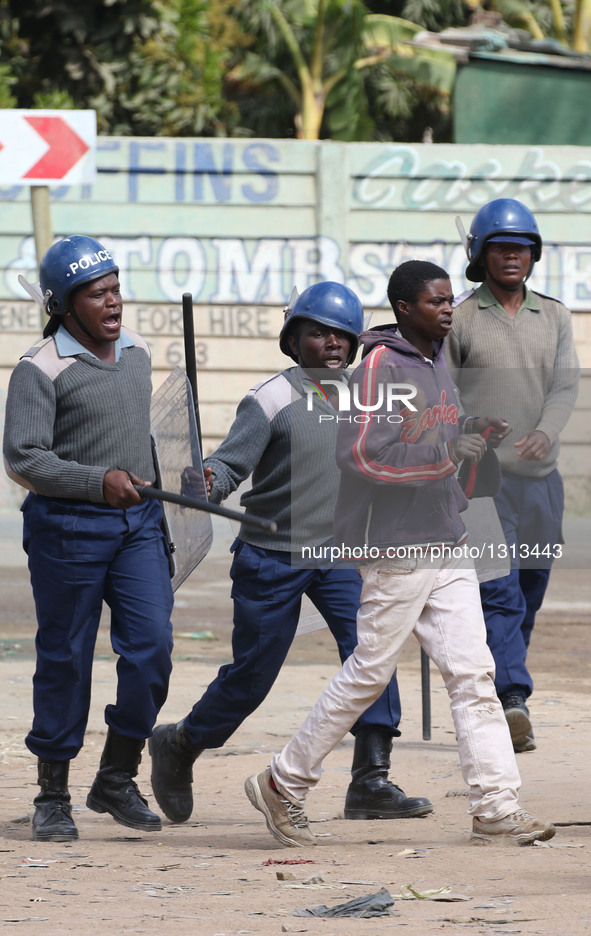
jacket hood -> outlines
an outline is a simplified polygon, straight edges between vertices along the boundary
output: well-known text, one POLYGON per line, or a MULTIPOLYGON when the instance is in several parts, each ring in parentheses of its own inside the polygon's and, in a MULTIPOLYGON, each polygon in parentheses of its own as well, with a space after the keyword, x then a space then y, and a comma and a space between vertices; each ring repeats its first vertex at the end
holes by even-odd
MULTIPOLYGON (((360 344, 362 348, 362 359, 378 345, 382 345, 395 351, 423 361, 425 357, 417 348, 401 335, 397 324, 376 326, 360 335, 360 344)), ((437 359, 442 351, 444 338, 433 342, 434 349, 433 360, 437 359)))

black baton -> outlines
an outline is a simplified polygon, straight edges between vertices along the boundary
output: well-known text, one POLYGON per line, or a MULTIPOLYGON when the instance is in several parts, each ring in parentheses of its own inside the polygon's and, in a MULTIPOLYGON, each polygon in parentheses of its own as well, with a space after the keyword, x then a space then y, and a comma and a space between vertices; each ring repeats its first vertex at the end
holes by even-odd
POLYGON ((207 512, 238 521, 246 525, 252 526, 270 532, 277 532, 277 526, 275 522, 251 514, 247 515, 243 513, 226 508, 203 499, 188 497, 149 486, 134 485, 135 490, 143 497, 160 500, 186 507, 207 512))
POLYGON ((421 664, 421 681, 422 703, 422 734, 423 740, 431 740, 431 712, 430 689, 430 670, 429 666, 430 662, 429 657, 422 647, 420 652, 421 664))
POLYGON ((183 326, 186 373, 191 387, 200 449, 202 450, 202 436, 200 420, 197 380, 195 341, 193 311, 193 299, 191 293, 185 292, 182 296, 183 326))

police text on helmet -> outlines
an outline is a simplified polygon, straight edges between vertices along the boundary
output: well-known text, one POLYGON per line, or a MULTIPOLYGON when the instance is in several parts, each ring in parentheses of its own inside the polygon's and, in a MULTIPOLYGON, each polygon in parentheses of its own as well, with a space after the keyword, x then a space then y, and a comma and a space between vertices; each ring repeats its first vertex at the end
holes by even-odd
POLYGON ((78 270, 84 271, 107 260, 112 260, 111 254, 105 250, 101 250, 92 254, 88 254, 81 257, 78 262, 73 262, 68 265, 73 275, 77 274, 78 270))

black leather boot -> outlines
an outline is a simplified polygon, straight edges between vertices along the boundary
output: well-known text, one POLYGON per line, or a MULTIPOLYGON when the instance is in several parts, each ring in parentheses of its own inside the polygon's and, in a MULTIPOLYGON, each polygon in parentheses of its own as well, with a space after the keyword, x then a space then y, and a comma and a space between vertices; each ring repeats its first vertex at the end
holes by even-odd
POLYGON ((32 822, 32 839, 38 841, 71 841, 79 839, 79 834, 71 815, 71 799, 68 788, 69 761, 48 762, 38 758, 38 782, 42 792, 34 799, 35 810, 32 822))
POLYGON ((193 782, 192 766, 202 750, 194 746, 186 739, 182 722, 177 725, 173 724, 162 725, 155 728, 152 737, 147 741, 152 761, 151 783, 156 800, 167 818, 176 823, 180 823, 189 819, 193 809, 192 780, 193 782))
POLYGON ((141 795, 137 786, 133 779, 137 774, 145 741, 123 737, 109 728, 105 747, 101 758, 100 767, 87 797, 86 806, 99 813, 108 813, 118 822, 127 827, 147 831, 159 831, 161 827, 161 818, 149 810, 147 802, 141 795))
POLYGON ((433 811, 432 805, 428 799, 423 797, 408 798, 402 790, 388 779, 388 775, 392 745, 392 737, 387 730, 377 728, 360 729, 356 734, 352 772, 352 780, 347 792, 344 814, 345 818, 354 820, 411 818, 423 816, 433 811))

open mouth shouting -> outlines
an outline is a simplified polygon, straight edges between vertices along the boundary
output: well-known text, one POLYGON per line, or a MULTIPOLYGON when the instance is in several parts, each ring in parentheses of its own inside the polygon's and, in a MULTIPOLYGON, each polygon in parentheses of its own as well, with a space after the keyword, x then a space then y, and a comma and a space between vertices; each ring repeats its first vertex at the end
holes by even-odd
POLYGON ((102 320, 102 326, 109 332, 119 332, 121 325, 121 313, 119 312, 117 313, 112 313, 107 317, 102 320))
POLYGON ((323 365, 328 368, 340 368, 344 366, 346 358, 344 352, 340 351, 332 351, 323 358, 323 365))

